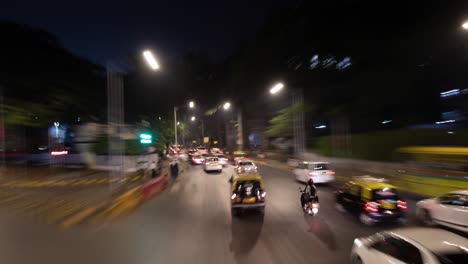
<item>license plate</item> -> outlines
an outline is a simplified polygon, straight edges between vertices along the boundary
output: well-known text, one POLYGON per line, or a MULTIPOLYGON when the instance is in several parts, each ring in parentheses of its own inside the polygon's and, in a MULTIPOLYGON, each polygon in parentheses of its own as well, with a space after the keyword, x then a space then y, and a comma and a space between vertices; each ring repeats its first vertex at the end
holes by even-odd
POLYGON ((395 209, 396 205, 395 203, 383 202, 385 201, 381 202, 381 204, 382 208, 387 209, 395 209))
POLYGON ((243 203, 255 203, 256 200, 255 197, 250 197, 252 198, 245 198, 243 199, 243 203))

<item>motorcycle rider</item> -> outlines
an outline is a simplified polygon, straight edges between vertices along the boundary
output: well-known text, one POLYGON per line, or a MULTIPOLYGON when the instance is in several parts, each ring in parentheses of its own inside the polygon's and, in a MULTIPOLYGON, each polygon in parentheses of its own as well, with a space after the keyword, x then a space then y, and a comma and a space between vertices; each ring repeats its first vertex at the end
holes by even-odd
POLYGON ((315 200, 318 204, 319 203, 319 199, 317 195, 317 190, 316 186, 315 186, 312 178, 308 179, 308 180, 304 189, 302 192, 301 199, 301 204, 303 209, 306 210, 307 208, 307 203, 311 201, 311 200, 315 200))

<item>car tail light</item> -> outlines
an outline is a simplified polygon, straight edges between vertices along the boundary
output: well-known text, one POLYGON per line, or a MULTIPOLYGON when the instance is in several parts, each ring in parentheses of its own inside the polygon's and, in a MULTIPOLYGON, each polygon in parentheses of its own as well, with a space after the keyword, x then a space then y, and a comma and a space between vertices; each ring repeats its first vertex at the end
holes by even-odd
POLYGON ((406 201, 398 200, 397 203, 397 207, 402 210, 407 210, 407 203, 406 201))
POLYGON ((328 171, 327 174, 334 175, 336 173, 333 171, 328 171))
POLYGON ((51 154, 53 156, 67 155, 68 153, 68 151, 66 150, 62 151, 52 151, 51 154))
POLYGON ((261 194, 261 198, 265 198, 266 196, 266 192, 262 192, 261 194))
POLYGON ((370 212, 368 213, 373 213, 378 212, 379 204, 378 204, 374 202, 366 202, 364 207, 365 211, 370 212))
POLYGON ((232 200, 234 200, 237 196, 236 192, 235 194, 234 192, 231 197, 232 200))

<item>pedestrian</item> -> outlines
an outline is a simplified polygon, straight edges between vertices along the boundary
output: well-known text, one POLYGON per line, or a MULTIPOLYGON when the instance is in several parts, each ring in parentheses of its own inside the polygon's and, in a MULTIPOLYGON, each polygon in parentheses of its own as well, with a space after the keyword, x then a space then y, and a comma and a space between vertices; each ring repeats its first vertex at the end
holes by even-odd
POLYGON ((175 181, 178 176, 179 172, 179 167, 177 159, 172 159, 171 164, 170 162, 170 167, 171 177, 172 181, 175 181))
POLYGON ((158 176, 158 172, 159 156, 157 152, 157 149, 153 147, 148 147, 146 150, 146 168, 145 175, 148 177, 154 178, 158 176))

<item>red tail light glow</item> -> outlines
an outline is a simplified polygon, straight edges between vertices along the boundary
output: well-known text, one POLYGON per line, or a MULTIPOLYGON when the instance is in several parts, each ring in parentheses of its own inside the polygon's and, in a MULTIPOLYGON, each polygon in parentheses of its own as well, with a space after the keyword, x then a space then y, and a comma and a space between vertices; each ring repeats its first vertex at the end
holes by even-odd
POLYGON ((378 212, 379 204, 378 204, 374 202, 366 202, 365 206, 364 207, 365 211, 366 211, 370 213, 374 213, 378 212))
POLYGON ((397 203, 397 207, 402 210, 407 210, 407 202, 400 200, 398 200, 397 203))
POLYGON ((328 171, 327 174, 334 175, 336 173, 333 171, 328 171))
POLYGON ((262 192, 261 194, 261 198, 265 198, 266 196, 266 192, 262 192))

